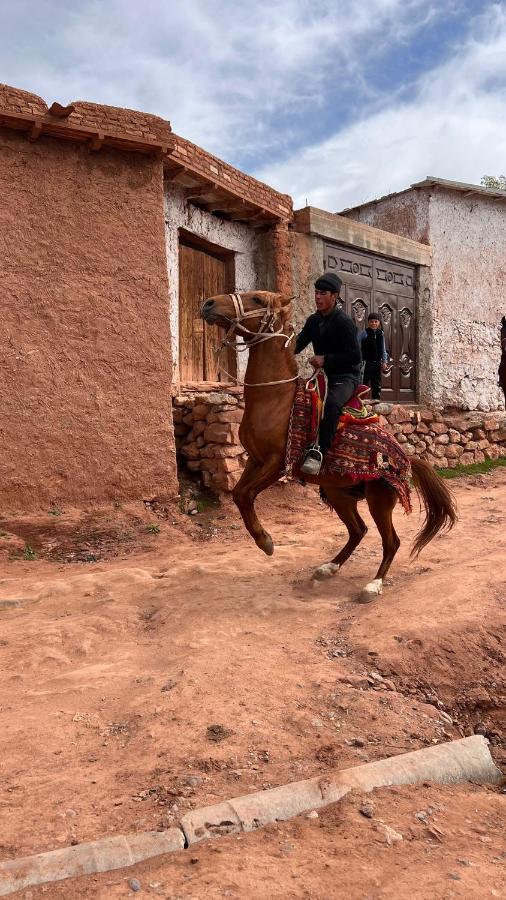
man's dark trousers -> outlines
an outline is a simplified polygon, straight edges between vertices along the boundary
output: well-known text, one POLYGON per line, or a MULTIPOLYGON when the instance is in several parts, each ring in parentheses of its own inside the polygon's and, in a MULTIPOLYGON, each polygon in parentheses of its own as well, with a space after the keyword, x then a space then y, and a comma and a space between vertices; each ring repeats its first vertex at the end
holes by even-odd
POLYGON ((327 397, 325 405, 323 418, 319 430, 319 444, 321 452, 325 452, 331 447, 343 406, 348 402, 355 390, 357 383, 354 379, 344 377, 338 380, 329 380, 327 397))
POLYGON ((380 400, 381 391, 381 362, 372 362, 366 361, 364 371, 364 384, 365 384, 371 387, 371 395, 372 399, 380 400))

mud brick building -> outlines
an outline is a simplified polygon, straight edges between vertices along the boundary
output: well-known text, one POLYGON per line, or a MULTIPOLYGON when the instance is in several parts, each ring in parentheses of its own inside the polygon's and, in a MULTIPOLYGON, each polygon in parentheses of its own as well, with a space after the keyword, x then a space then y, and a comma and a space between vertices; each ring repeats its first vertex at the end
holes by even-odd
POLYGON ((392 364, 384 379, 382 416, 409 453, 418 453, 439 466, 492 458, 504 452, 506 432, 495 372, 498 360, 497 324, 505 309, 506 193, 431 178, 402 192, 338 214, 309 207, 293 213, 292 200, 172 132, 169 121, 139 112, 77 101, 65 107, 0 84, 0 202, 2 326, 0 349, 0 499, 4 509, 47 508, 54 505, 176 497, 179 465, 216 491, 231 490, 246 461, 238 436, 243 407, 241 381, 246 354, 217 353, 219 330, 204 327, 198 311, 203 298, 221 292, 261 289, 279 290, 294 296, 294 323, 299 327, 313 307, 313 282, 324 269, 335 270, 343 280, 342 304, 361 329, 371 308, 381 312, 392 364))
POLYGON ((0 87, 0 200, 2 327, 0 354, 0 496, 4 509, 46 507, 52 503, 78 503, 174 496, 177 492, 176 450, 172 414, 173 379, 188 385, 221 381, 213 350, 214 335, 204 333, 197 309, 203 297, 224 290, 238 290, 257 285, 283 288, 289 276, 288 224, 292 215, 291 200, 172 133, 169 121, 144 113, 81 102, 48 105, 37 96, 4 85, 0 87))

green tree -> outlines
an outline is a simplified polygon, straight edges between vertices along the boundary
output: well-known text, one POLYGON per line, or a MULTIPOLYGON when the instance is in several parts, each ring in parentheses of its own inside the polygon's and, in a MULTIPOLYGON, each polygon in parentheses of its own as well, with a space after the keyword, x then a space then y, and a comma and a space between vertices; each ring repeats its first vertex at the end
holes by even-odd
POLYGON ((481 185, 487 188, 498 190, 506 191, 506 176, 504 175, 495 176, 489 175, 484 175, 481 179, 481 185))

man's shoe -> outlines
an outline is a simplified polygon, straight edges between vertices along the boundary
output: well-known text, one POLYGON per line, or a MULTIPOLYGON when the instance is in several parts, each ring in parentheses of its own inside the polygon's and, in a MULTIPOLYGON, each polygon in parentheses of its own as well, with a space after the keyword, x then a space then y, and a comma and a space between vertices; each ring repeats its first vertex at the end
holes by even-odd
POLYGON ((318 449, 312 449, 307 454, 300 468, 300 472, 307 475, 311 475, 315 476, 319 474, 322 465, 323 455, 318 449))

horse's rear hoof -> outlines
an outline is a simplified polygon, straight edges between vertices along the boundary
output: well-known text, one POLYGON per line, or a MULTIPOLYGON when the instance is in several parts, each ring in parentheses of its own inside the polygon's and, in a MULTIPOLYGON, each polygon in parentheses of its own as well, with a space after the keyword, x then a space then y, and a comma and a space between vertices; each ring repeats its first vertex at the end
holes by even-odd
POLYGON ((355 601, 362 604, 370 603, 378 599, 378 597, 382 594, 383 582, 382 578, 376 578, 365 587, 355 601))

